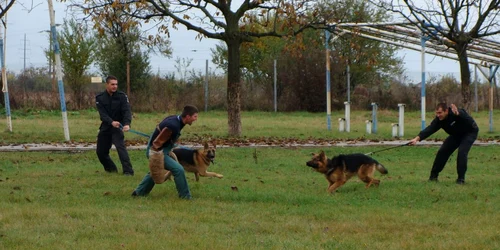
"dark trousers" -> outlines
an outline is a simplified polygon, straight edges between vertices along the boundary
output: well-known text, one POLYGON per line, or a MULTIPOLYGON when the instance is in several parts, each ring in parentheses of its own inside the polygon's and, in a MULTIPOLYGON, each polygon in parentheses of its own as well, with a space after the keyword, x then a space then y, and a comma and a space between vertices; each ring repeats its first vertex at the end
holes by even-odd
POLYGON ((127 150, 125 144, 124 139, 124 135, 122 130, 116 128, 112 128, 107 130, 99 132, 97 139, 97 147, 96 152, 99 160, 103 166, 106 172, 117 172, 117 168, 115 164, 109 155, 110 150, 113 144, 114 145, 118 153, 120 161, 122 165, 123 173, 127 173, 134 174, 134 173, 127 150))
POLYGON ((477 131, 460 136, 451 135, 447 137, 438 151, 432 167, 430 178, 437 178, 439 174, 443 169, 446 163, 453 152, 458 148, 457 163, 457 169, 458 179, 465 179, 465 175, 467 168, 468 154, 473 144, 477 137, 478 133, 477 131))

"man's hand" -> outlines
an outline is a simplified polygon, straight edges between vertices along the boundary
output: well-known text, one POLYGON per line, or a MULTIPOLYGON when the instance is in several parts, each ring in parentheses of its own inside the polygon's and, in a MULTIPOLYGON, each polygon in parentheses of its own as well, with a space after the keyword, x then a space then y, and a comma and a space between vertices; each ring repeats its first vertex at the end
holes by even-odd
POLYGON ((130 127, 129 125, 125 125, 125 127, 124 125, 122 130, 125 132, 129 131, 130 127))
POLYGON ((457 107, 455 106, 457 105, 452 104, 450 105, 453 115, 454 113, 457 117, 459 114, 459 112, 457 107))
POLYGON ((407 145, 413 145, 418 144, 416 143, 420 141, 420 137, 418 136, 417 135, 414 139, 410 140, 409 144, 407 145))
POLYGON ((120 122, 116 121, 114 121, 110 124, 115 128, 120 128, 120 122))

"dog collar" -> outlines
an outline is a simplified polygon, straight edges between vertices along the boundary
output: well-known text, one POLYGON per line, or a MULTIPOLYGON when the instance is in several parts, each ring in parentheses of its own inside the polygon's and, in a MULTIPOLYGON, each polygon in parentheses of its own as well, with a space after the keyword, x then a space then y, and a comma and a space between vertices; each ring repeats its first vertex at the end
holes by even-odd
POLYGON ((334 168, 330 168, 326 173, 327 177, 328 176, 332 173, 333 173, 335 169, 334 168))

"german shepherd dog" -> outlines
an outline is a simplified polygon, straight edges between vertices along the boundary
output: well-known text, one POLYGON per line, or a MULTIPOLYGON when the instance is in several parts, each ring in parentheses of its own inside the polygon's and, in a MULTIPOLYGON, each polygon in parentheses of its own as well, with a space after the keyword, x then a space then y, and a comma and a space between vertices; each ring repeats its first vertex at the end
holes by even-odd
POLYGON ((328 159, 323 151, 318 154, 313 153, 312 159, 305 164, 310 167, 311 167, 316 171, 325 175, 329 183, 328 188, 328 192, 332 193, 347 182, 351 177, 357 175, 362 181, 366 183, 366 189, 372 185, 378 186, 381 180, 374 179, 373 175, 376 169, 383 174, 387 174, 388 172, 384 166, 369 156, 362 154, 340 154, 332 159, 328 159))
MULTIPOLYGON (((194 173, 196 181, 199 182, 199 176, 208 177, 214 177, 223 178, 223 175, 213 172, 208 172, 207 170, 210 165, 214 161, 215 157, 216 149, 216 145, 210 147, 205 141, 204 148, 196 150, 197 149, 176 148, 171 151, 169 155, 177 161, 182 165, 185 171, 194 173)), ((165 179, 169 179, 172 174, 169 170, 165 179)))

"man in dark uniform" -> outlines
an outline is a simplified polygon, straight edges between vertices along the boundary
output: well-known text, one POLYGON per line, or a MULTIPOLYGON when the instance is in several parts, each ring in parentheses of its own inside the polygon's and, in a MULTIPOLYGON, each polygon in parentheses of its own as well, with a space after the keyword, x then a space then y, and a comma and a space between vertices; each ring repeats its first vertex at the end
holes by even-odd
MULTIPOLYGON (((172 115, 167 117, 157 125, 157 126, 149 140, 146 152, 149 157, 149 150, 153 150, 157 151, 162 150, 164 156, 163 160, 165 169, 171 171, 174 177, 174 181, 177 189, 179 198, 186 199, 191 199, 191 195, 185 175, 184 168, 179 163, 169 156, 169 152, 174 148, 176 142, 180 136, 182 130, 186 124, 190 125, 198 119, 198 109, 194 106, 189 105, 185 106, 181 115, 172 115)), ((137 188, 133 191, 132 196, 144 196, 150 193, 155 185, 155 183, 148 172, 137 188)))
POLYGON ((432 181, 437 181, 439 173, 442 171, 447 161, 453 152, 458 148, 457 165, 457 171, 458 177, 456 181, 457 184, 465 184, 465 174, 467 170, 467 166, 468 154, 474 142, 477 138, 479 129, 473 118, 463 109, 459 109, 453 104, 447 107, 446 103, 439 103, 436 108, 436 118, 432 121, 430 125, 420 132, 415 138, 410 141, 410 145, 415 145, 417 142, 425 139, 442 128, 445 132, 449 134, 438 151, 432 167, 429 180, 432 181))
POLYGON ((114 144, 118 153, 124 175, 134 175, 134 171, 131 164, 124 140, 124 132, 129 131, 132 118, 131 111, 127 95, 123 92, 117 91, 118 83, 117 78, 113 76, 108 76, 106 79, 106 91, 99 93, 96 97, 96 105, 99 112, 101 123, 97 139, 97 147, 96 152, 98 157, 106 172, 117 172, 117 167, 109 155, 110 149, 113 143, 114 144))

